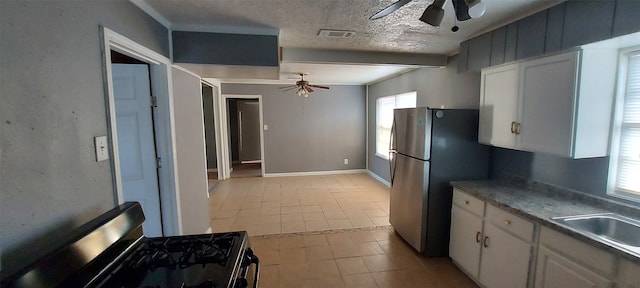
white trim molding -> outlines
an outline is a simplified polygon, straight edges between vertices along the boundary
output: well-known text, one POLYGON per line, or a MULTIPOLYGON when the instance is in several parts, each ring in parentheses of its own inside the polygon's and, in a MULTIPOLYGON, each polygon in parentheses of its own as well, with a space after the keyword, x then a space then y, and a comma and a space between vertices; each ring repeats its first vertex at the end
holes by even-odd
POLYGON ((121 171, 117 141, 116 114, 110 52, 114 50, 149 64, 152 90, 158 99, 157 112, 154 116, 154 128, 156 132, 156 143, 159 157, 163 158, 164 166, 158 172, 160 194, 162 205, 161 209, 163 230, 164 235, 182 235, 182 224, 179 191, 179 181, 177 171, 176 153, 175 124, 173 108, 173 101, 171 63, 168 58, 125 37, 100 25, 99 29, 102 42, 101 49, 103 64, 103 75, 109 141, 111 156, 111 165, 117 203, 123 203, 121 171))
POLYGON ((386 186, 390 188, 391 187, 391 183, 388 181, 384 179, 378 175, 369 170, 366 170, 367 174, 368 174, 372 177, 380 182, 386 186))
MULTIPOLYGON (((246 95, 226 94, 222 94, 221 98, 220 113, 222 117, 221 121, 222 127, 221 127, 222 157, 222 162, 219 168, 222 171, 223 177, 219 179, 225 179, 230 178, 230 174, 233 169, 231 163, 230 154, 229 139, 230 135, 228 130, 229 122, 227 112, 227 99, 257 99, 259 104, 259 116, 260 128, 264 127, 264 119, 262 95, 246 95)), ((260 129, 260 140, 262 164, 261 167, 261 173, 262 177, 265 177, 265 169, 266 165, 264 147, 265 146, 264 139, 264 129, 260 129)))
POLYGON ((365 173, 368 171, 365 169, 352 169, 350 170, 338 170, 318 171, 302 172, 280 173, 267 173, 262 177, 285 177, 306 176, 330 175, 341 174, 352 174, 365 173))

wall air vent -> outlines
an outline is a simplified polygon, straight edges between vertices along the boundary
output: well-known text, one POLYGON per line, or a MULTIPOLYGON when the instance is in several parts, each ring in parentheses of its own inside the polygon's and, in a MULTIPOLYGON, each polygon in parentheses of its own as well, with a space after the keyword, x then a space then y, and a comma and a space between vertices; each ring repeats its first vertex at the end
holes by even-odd
POLYGON ((349 38, 354 36, 355 35, 355 31, 343 30, 339 30, 321 29, 318 34, 318 36, 322 37, 341 38, 349 38))

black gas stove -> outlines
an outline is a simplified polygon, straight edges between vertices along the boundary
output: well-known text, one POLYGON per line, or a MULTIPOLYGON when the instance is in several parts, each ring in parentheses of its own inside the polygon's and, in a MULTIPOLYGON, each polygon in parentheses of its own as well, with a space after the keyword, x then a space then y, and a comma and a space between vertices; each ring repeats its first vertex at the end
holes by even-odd
POLYGON ((2 287, 138 287, 168 288, 179 287, 235 288, 258 287, 259 261, 250 248, 247 233, 243 231, 169 237, 147 238, 142 235, 142 224, 144 217, 139 203, 125 203, 79 228, 62 247, 57 248, 41 259, 9 275, 3 275, 2 287))

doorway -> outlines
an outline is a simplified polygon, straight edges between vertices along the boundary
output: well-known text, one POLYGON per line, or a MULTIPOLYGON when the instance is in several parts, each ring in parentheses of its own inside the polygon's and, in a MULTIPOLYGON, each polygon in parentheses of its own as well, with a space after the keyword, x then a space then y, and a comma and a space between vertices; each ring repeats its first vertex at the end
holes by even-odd
POLYGON ((208 189, 208 191, 211 191, 217 183, 220 177, 218 170, 219 165, 218 160, 218 151, 216 143, 216 133, 215 102, 215 98, 218 93, 218 87, 204 82, 202 84, 202 95, 203 109, 205 133, 206 154, 208 189))
POLYGON ((109 148, 114 187, 114 199, 116 205, 133 200, 141 203, 148 225, 143 227, 144 235, 149 236, 162 236, 179 235, 183 232, 180 218, 179 199, 175 166, 175 139, 173 133, 175 124, 172 120, 172 94, 169 83, 170 71, 170 59, 104 27, 100 27, 103 43, 102 48, 109 148))
POLYGON ((255 177, 263 177, 265 169, 263 129, 266 128, 263 124, 262 101, 261 95, 223 95, 225 106, 225 123, 224 127, 226 136, 225 143, 229 148, 224 156, 230 172, 228 177, 234 178, 255 177))

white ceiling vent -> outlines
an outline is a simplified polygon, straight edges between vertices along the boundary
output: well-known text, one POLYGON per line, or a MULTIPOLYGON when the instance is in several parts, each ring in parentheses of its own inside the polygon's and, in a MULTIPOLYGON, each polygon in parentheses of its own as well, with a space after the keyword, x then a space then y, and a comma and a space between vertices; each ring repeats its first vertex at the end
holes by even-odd
POLYGON ((337 30, 321 29, 318 34, 318 36, 322 37, 341 38, 349 38, 354 36, 355 35, 355 31, 345 30, 337 30))

